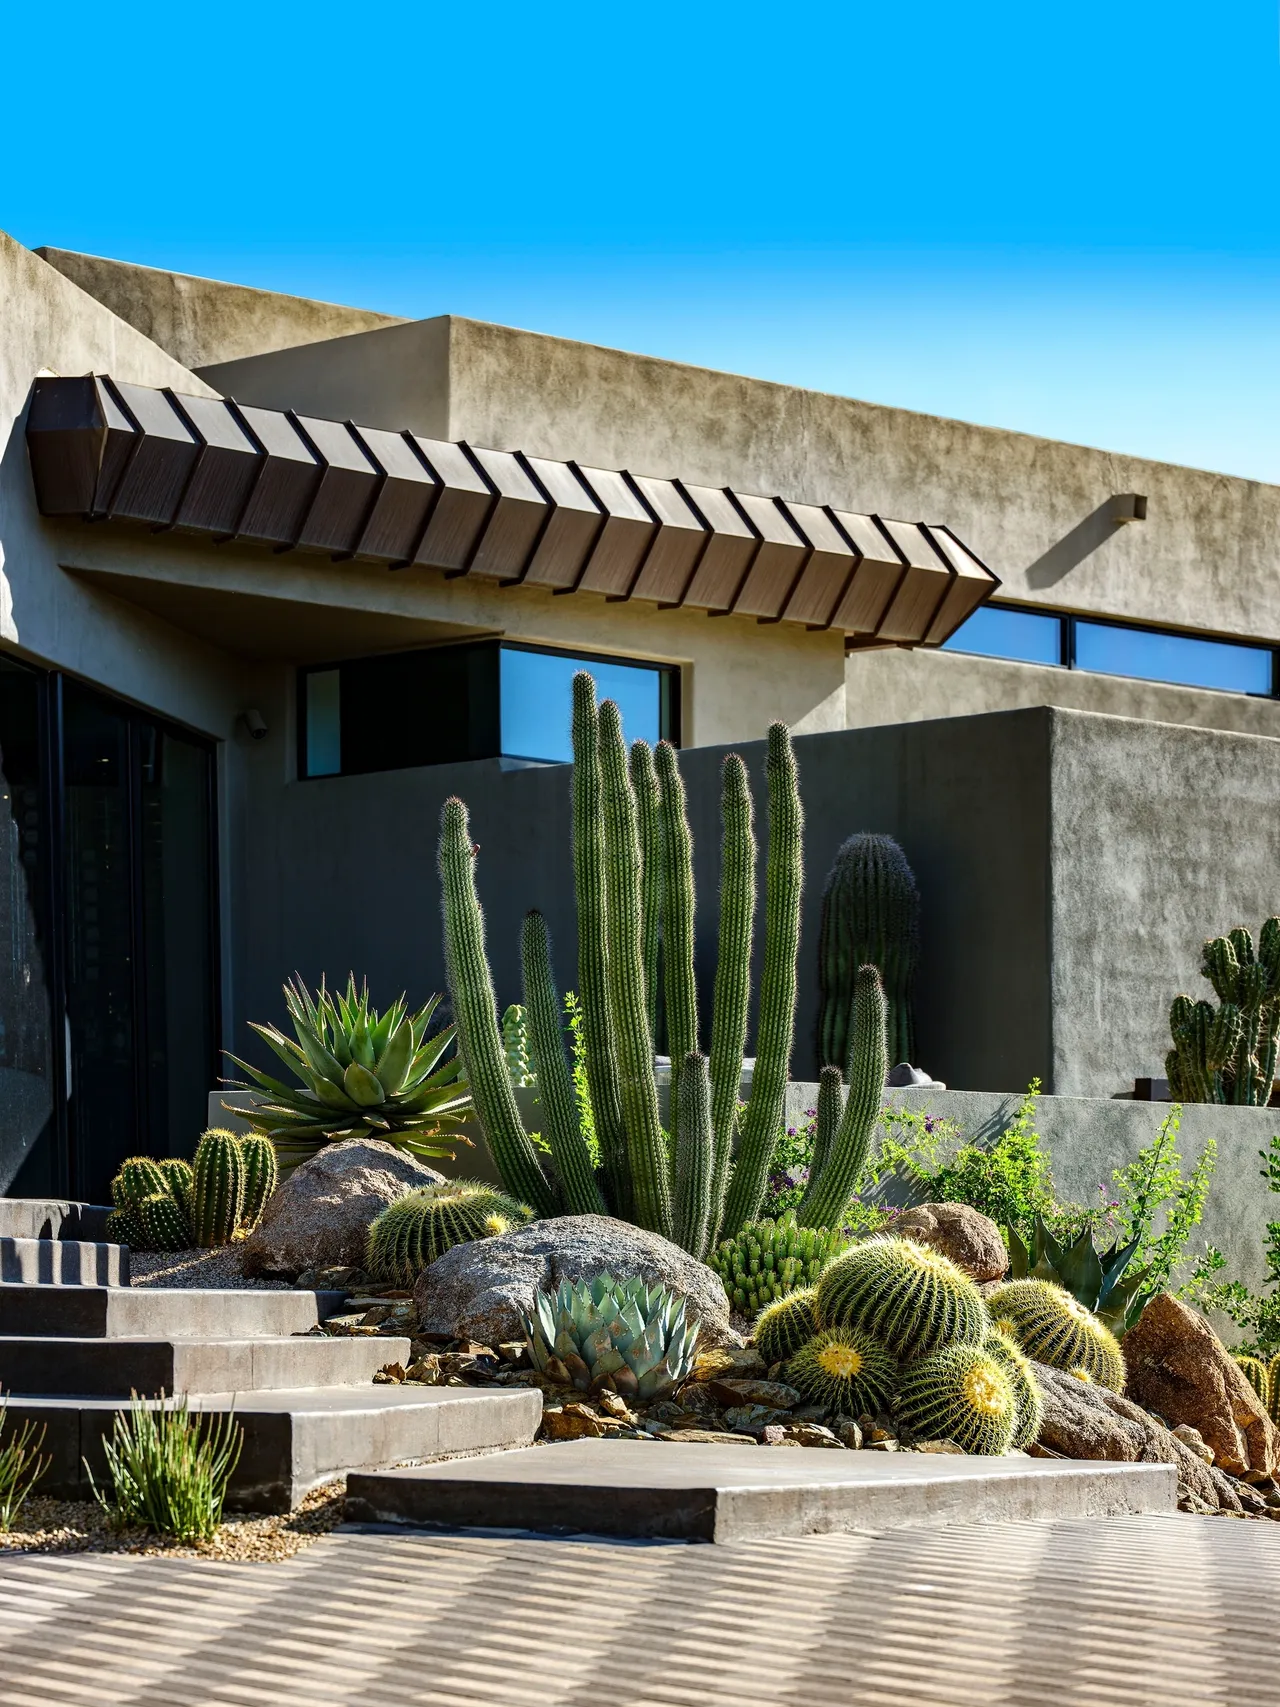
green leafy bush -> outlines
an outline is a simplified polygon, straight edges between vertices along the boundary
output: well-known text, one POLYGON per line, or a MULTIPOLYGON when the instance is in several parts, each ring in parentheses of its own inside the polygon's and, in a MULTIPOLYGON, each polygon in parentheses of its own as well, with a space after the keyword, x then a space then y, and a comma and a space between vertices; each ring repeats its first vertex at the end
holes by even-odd
POLYGON ((25 1501, 52 1461, 40 1452, 46 1433, 45 1425, 28 1421, 18 1428, 10 1428, 6 1437, 7 1406, 0 1401, 0 1533, 11 1530, 25 1501))
MULTIPOLYGON (((1266 1263, 1262 1292, 1254 1293, 1242 1280, 1224 1281, 1215 1278, 1225 1267, 1225 1257, 1210 1245, 1187 1286, 1182 1290, 1204 1309, 1220 1310, 1246 1335, 1236 1350, 1267 1361, 1280 1352, 1280 1219, 1267 1222, 1265 1247, 1266 1263)), ((1280 1193, 1280 1135, 1272 1135, 1267 1150, 1258 1152, 1264 1165, 1260 1171, 1272 1193, 1280 1193)))
POLYGON ((213 1538, 220 1526, 227 1487, 241 1453, 244 1431, 229 1412, 220 1418, 191 1416, 185 1395, 166 1408, 163 1392, 158 1405, 139 1398, 135 1391, 129 1412, 117 1412, 112 1436, 103 1443, 111 1486, 109 1495, 89 1476, 95 1497, 116 1527, 140 1526, 187 1541, 213 1538))

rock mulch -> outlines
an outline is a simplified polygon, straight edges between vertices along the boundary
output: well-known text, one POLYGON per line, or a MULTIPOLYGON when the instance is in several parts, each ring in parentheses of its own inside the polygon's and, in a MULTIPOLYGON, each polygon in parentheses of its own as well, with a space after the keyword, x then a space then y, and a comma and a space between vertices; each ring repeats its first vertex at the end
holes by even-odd
POLYGON ((182 1543, 142 1529, 116 1530, 97 1502, 63 1501, 33 1496, 22 1507, 14 1530, 0 1532, 0 1553, 123 1553, 135 1555, 195 1558, 242 1562, 278 1562, 292 1557, 343 1522, 346 1483, 344 1478, 312 1490, 292 1514, 271 1516, 229 1514, 211 1542, 182 1543))
POLYGON ((285 1290, 291 1288, 291 1281, 260 1278, 248 1279, 241 1273, 239 1246, 229 1245, 210 1250, 197 1248, 173 1252, 150 1252, 130 1251, 131 1284, 136 1287, 235 1290, 285 1290))

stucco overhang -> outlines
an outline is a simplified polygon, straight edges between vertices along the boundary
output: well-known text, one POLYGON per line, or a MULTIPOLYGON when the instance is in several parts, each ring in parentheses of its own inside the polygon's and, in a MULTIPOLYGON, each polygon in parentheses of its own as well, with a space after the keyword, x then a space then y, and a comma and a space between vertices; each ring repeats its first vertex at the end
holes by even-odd
POLYGON ((289 550, 308 550, 561 593, 586 592, 843 631, 850 644, 938 645, 1000 585, 996 577, 945 525, 917 523, 468 445, 86 376, 37 379, 28 416, 27 439, 39 509, 45 516, 123 521, 289 550))

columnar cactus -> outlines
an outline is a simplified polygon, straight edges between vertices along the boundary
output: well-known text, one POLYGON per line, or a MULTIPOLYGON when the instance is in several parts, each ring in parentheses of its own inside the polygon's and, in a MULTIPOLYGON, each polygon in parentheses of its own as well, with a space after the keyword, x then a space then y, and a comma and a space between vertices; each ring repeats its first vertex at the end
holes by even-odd
POLYGON ((802 1346, 814 1337, 818 1330, 814 1311, 815 1287, 805 1287, 786 1293, 780 1298, 766 1305, 757 1318, 754 1328, 754 1337, 757 1350, 767 1366, 788 1362, 802 1346))
POLYGON ((1088 1379, 1121 1394, 1125 1383, 1125 1362, 1116 1338, 1091 1312, 1062 1287, 1051 1282, 1028 1278, 1008 1282, 991 1293, 986 1302, 995 1326, 1015 1340, 1030 1358, 1068 1372, 1083 1371, 1088 1379))
POLYGON ((511 1003, 503 1013, 501 1021, 501 1032, 503 1049, 512 1083, 515 1088, 528 1088, 535 1084, 535 1075, 531 1064, 525 1007, 511 1003))
POLYGON ((1005 1363, 978 1344, 957 1344, 923 1357, 904 1368, 898 1390, 898 1414, 917 1439, 949 1439, 964 1452, 977 1455, 1001 1455, 1009 1450, 1019 1421, 1017 1397, 1005 1363))
POLYGON ((186 1214, 168 1191, 146 1196, 137 1210, 145 1236, 145 1249, 159 1252, 191 1249, 193 1242, 192 1229, 186 1214))
POLYGON ((722 824, 719 935, 711 1035, 710 1069, 714 1139, 712 1238, 722 1223, 730 1174, 748 1022, 753 931, 756 895, 755 876, 757 849, 753 823, 753 806, 745 764, 738 754, 728 754, 722 765, 721 816, 722 824))
POLYGON ((840 1067, 829 1065, 821 1068, 817 1101, 814 1137, 814 1148, 809 1177, 814 1180, 820 1176, 829 1158, 842 1117, 844 1081, 840 1067))
POLYGON ((819 973, 822 1001, 819 1024, 820 1061, 845 1069, 853 1034, 858 968, 870 964, 879 969, 887 1000, 887 1032, 890 1063, 910 1061, 913 1055, 911 988, 919 952, 919 893, 913 873, 898 843, 890 836, 864 833, 851 836, 837 851, 824 888, 819 947, 819 973))
POLYGON ((149 1157, 131 1157, 123 1162, 111 1184, 111 1195, 116 1209, 123 1211, 139 1208, 144 1198, 151 1195, 166 1193, 170 1187, 161 1164, 149 1157))
POLYGON ((1236 1362, 1249 1381, 1264 1406, 1270 1413, 1272 1394, 1271 1373, 1266 1362, 1259 1358, 1248 1354, 1238 1353, 1233 1355, 1236 1362))
POLYGON ((522 932, 522 972, 528 1035, 535 1067, 545 1137, 549 1145, 567 1208, 572 1214, 605 1213, 607 1208, 599 1187, 579 1119, 569 1066, 566 1058, 559 997, 553 975, 550 940, 543 914, 534 910, 527 915, 522 932))
POLYGON ((194 1182, 191 1221, 196 1246, 212 1248, 229 1243, 240 1226, 244 1211, 246 1169, 242 1150, 235 1133, 215 1128, 206 1131, 198 1142, 193 1164, 194 1182))
POLYGON ((1165 1058, 1171 1093, 1180 1100, 1245 1105, 1266 1105, 1275 1079, 1280 1032, 1280 917, 1271 917, 1262 926, 1256 953, 1252 934, 1242 927, 1204 943, 1201 970, 1219 998, 1219 1007, 1180 994, 1169 1010, 1173 1048, 1165 1058))
POLYGON ((687 1251, 701 1261, 707 1251, 712 1203, 713 1135, 711 1117, 711 1092, 707 1058, 693 1050, 682 1061, 679 1082, 679 1105, 675 1144, 674 1205, 674 1239, 687 1251))
POLYGON ((685 1057, 699 1049, 698 1003, 694 967, 694 920, 695 902, 692 838, 688 822, 686 797, 674 747, 664 740, 655 751, 659 793, 659 826, 662 863, 663 915, 662 941, 666 1028, 671 1069, 670 1119, 674 1134, 679 1134, 680 1107, 679 1082, 685 1057))
POLYGON ((257 1133, 239 1134, 239 1143, 244 1162, 245 1176, 243 1226, 250 1231, 257 1226, 267 1202, 278 1185, 278 1166, 275 1148, 268 1139, 257 1133))
MULTIPOLYGON (((165 1180, 168 1192, 189 1216, 194 1185, 194 1176, 191 1162, 181 1158, 159 1158, 157 1164, 165 1180)), ((273 1183, 275 1178, 275 1150, 268 1140, 241 1136, 241 1144, 262 1143, 270 1154, 273 1183)), ((257 1215, 252 1220, 256 1224, 257 1215)))
POLYGON ((659 946, 662 932, 664 901, 664 867, 659 809, 659 786, 653 751, 645 741, 637 740, 632 743, 629 757, 631 782, 636 804, 642 863, 642 936, 648 1018, 651 1033, 656 1037, 658 1020, 659 946))
POLYGON ((527 1223, 532 1211, 497 1189, 478 1181, 449 1181, 410 1192, 384 1209, 372 1223, 367 1237, 366 1268, 375 1280, 406 1286, 449 1249, 458 1244, 495 1236, 527 1223))
MULTIPOLYGON (((796 1214, 802 1225, 839 1226, 864 1168, 879 1118, 888 1063, 885 1041, 886 1007, 879 972, 873 965, 859 967, 849 1060, 850 1088, 835 1134, 824 1139, 822 1162, 812 1168, 810 1181, 796 1214)), ((833 1086, 828 1078, 826 1108, 818 1110, 829 1125, 832 1116, 833 1086)))
POLYGON ((951 1260, 933 1249, 901 1237, 880 1237, 856 1244, 825 1271, 817 1285, 816 1313, 820 1326, 851 1326, 866 1330, 904 1360, 922 1357, 938 1349, 959 1343, 980 1346, 991 1325, 977 1284, 951 1260))
POLYGON ((852 1417, 879 1413, 891 1396, 898 1374, 898 1359, 869 1334, 855 1328, 839 1327, 820 1330, 800 1348, 786 1365, 786 1381, 811 1402, 852 1417))

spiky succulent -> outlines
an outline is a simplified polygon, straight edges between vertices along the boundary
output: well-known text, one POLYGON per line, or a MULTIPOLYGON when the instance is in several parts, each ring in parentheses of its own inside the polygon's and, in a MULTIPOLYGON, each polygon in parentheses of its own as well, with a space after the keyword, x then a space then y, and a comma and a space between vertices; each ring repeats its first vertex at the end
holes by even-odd
POLYGON ((110 1186, 113 1205, 120 1211, 137 1210, 145 1197, 170 1190, 163 1165, 150 1157, 128 1157, 121 1165, 110 1186))
POLYGON ((127 1246, 140 1251, 146 1248, 147 1236, 139 1213, 135 1209, 116 1209, 111 1210, 106 1218, 105 1229, 108 1242, 127 1246))
POLYGON ((1038 1437, 1044 1418, 1043 1397, 1030 1362, 1016 1342, 1009 1336, 993 1328, 985 1340, 983 1349, 1000 1363, 1013 1388, 1017 1407, 1017 1419, 1010 1445, 1017 1450, 1023 1450, 1038 1437))
POLYGON ((250 1228, 257 1224, 269 1199, 278 1185, 278 1164, 274 1146, 269 1139, 258 1133, 239 1134, 239 1142, 245 1166, 243 1223, 250 1228))
POLYGON ((604 1274, 589 1282, 563 1281, 555 1293, 541 1291, 535 1296, 533 1309, 522 1318, 533 1367, 550 1378, 583 1391, 611 1390, 645 1401, 671 1389, 684 1380, 693 1368, 699 1324, 686 1321, 685 1303, 660 1284, 649 1288, 641 1278, 619 1280, 604 1274))
POLYGON ((1093 1314, 1063 1288, 1051 1282, 1027 1278, 1006 1283, 988 1296, 987 1304, 996 1327, 1016 1340, 1028 1357, 1068 1372, 1083 1371, 1090 1380, 1121 1394, 1125 1381, 1124 1359, 1115 1336, 1093 1314))
POLYGON ((838 1327, 820 1330, 798 1350, 786 1366, 786 1381, 813 1403, 855 1418, 867 1414, 876 1415, 889 1400, 898 1372, 898 1360, 870 1335, 856 1328, 838 1327))
POLYGON ((1101 1252, 1094 1245, 1092 1231, 1086 1227, 1070 1246, 1059 1242, 1037 1215, 1029 1247, 1012 1227, 1004 1229, 1010 1257, 1010 1280, 1029 1278, 1051 1281, 1063 1287, 1115 1334, 1122 1334, 1135 1324, 1149 1295, 1150 1264, 1136 1270, 1129 1267, 1141 1241, 1137 1236, 1123 1246, 1116 1242, 1101 1252))
POLYGON ((236 1089, 253 1092, 258 1100, 242 1113, 254 1129, 271 1139, 283 1168, 293 1168, 330 1142, 373 1135, 423 1157, 454 1157, 453 1144, 471 1142, 454 1129, 473 1113, 459 1058, 447 1059, 455 1036, 452 1024, 430 1035, 427 1030, 441 998, 435 996, 415 1014, 409 1014, 402 996, 383 1015, 370 1005, 367 986, 357 989, 352 975, 344 993, 330 993, 322 982, 314 998, 298 974, 283 989, 296 1038, 289 1038, 272 1024, 251 1026, 302 1083, 293 1087, 233 1056, 228 1057, 248 1075, 247 1081, 230 1081, 236 1089))
POLYGON ((765 1307, 756 1320, 754 1334, 756 1348, 767 1366, 789 1360, 818 1331, 814 1311, 815 1288, 808 1287, 793 1291, 765 1307))
POLYGON ((189 1212, 194 1184, 194 1175, 191 1162, 181 1158, 159 1158, 156 1164, 164 1177, 169 1194, 189 1212))
POLYGON ((709 1258, 710 1266, 720 1275, 734 1309, 751 1316, 793 1290, 811 1285, 845 1246, 844 1235, 826 1228, 798 1227, 794 1214, 787 1212, 776 1220, 766 1219, 744 1226, 734 1238, 723 1240, 709 1258))
POLYGON ((536 1085, 536 1077, 531 1056, 526 1010, 522 1004, 511 1004, 503 1013, 501 1025, 502 1044, 513 1087, 527 1089, 536 1085))
POLYGON ((816 1315, 821 1327, 860 1327, 901 1359, 910 1360, 954 1344, 980 1345, 990 1325, 980 1292, 971 1278, 942 1253, 904 1237, 880 1237, 857 1243, 826 1270, 817 1284, 816 1315))
POLYGON ((1019 1408, 1014 1385, 1004 1361, 980 1345, 960 1344, 924 1356, 903 1369, 898 1392, 898 1414, 916 1438, 950 1440, 964 1452, 977 1455, 1000 1455, 1010 1449, 1019 1420, 1019 1408))
POLYGON ((1272 1388, 1271 1373, 1266 1362, 1257 1357, 1241 1353, 1233 1354, 1235 1361, 1247 1378, 1265 1407, 1270 1408, 1272 1396, 1272 1388))
POLYGON ((366 1269, 377 1281, 407 1285, 454 1245, 501 1234, 526 1223, 532 1216, 531 1209, 497 1189, 478 1181, 449 1181, 412 1191, 383 1210, 370 1226, 367 1243, 366 1269))
POLYGON ((137 1210, 145 1237, 144 1248, 151 1251, 173 1251, 189 1249, 193 1246, 192 1228, 184 1209, 168 1192, 146 1196, 137 1210))

